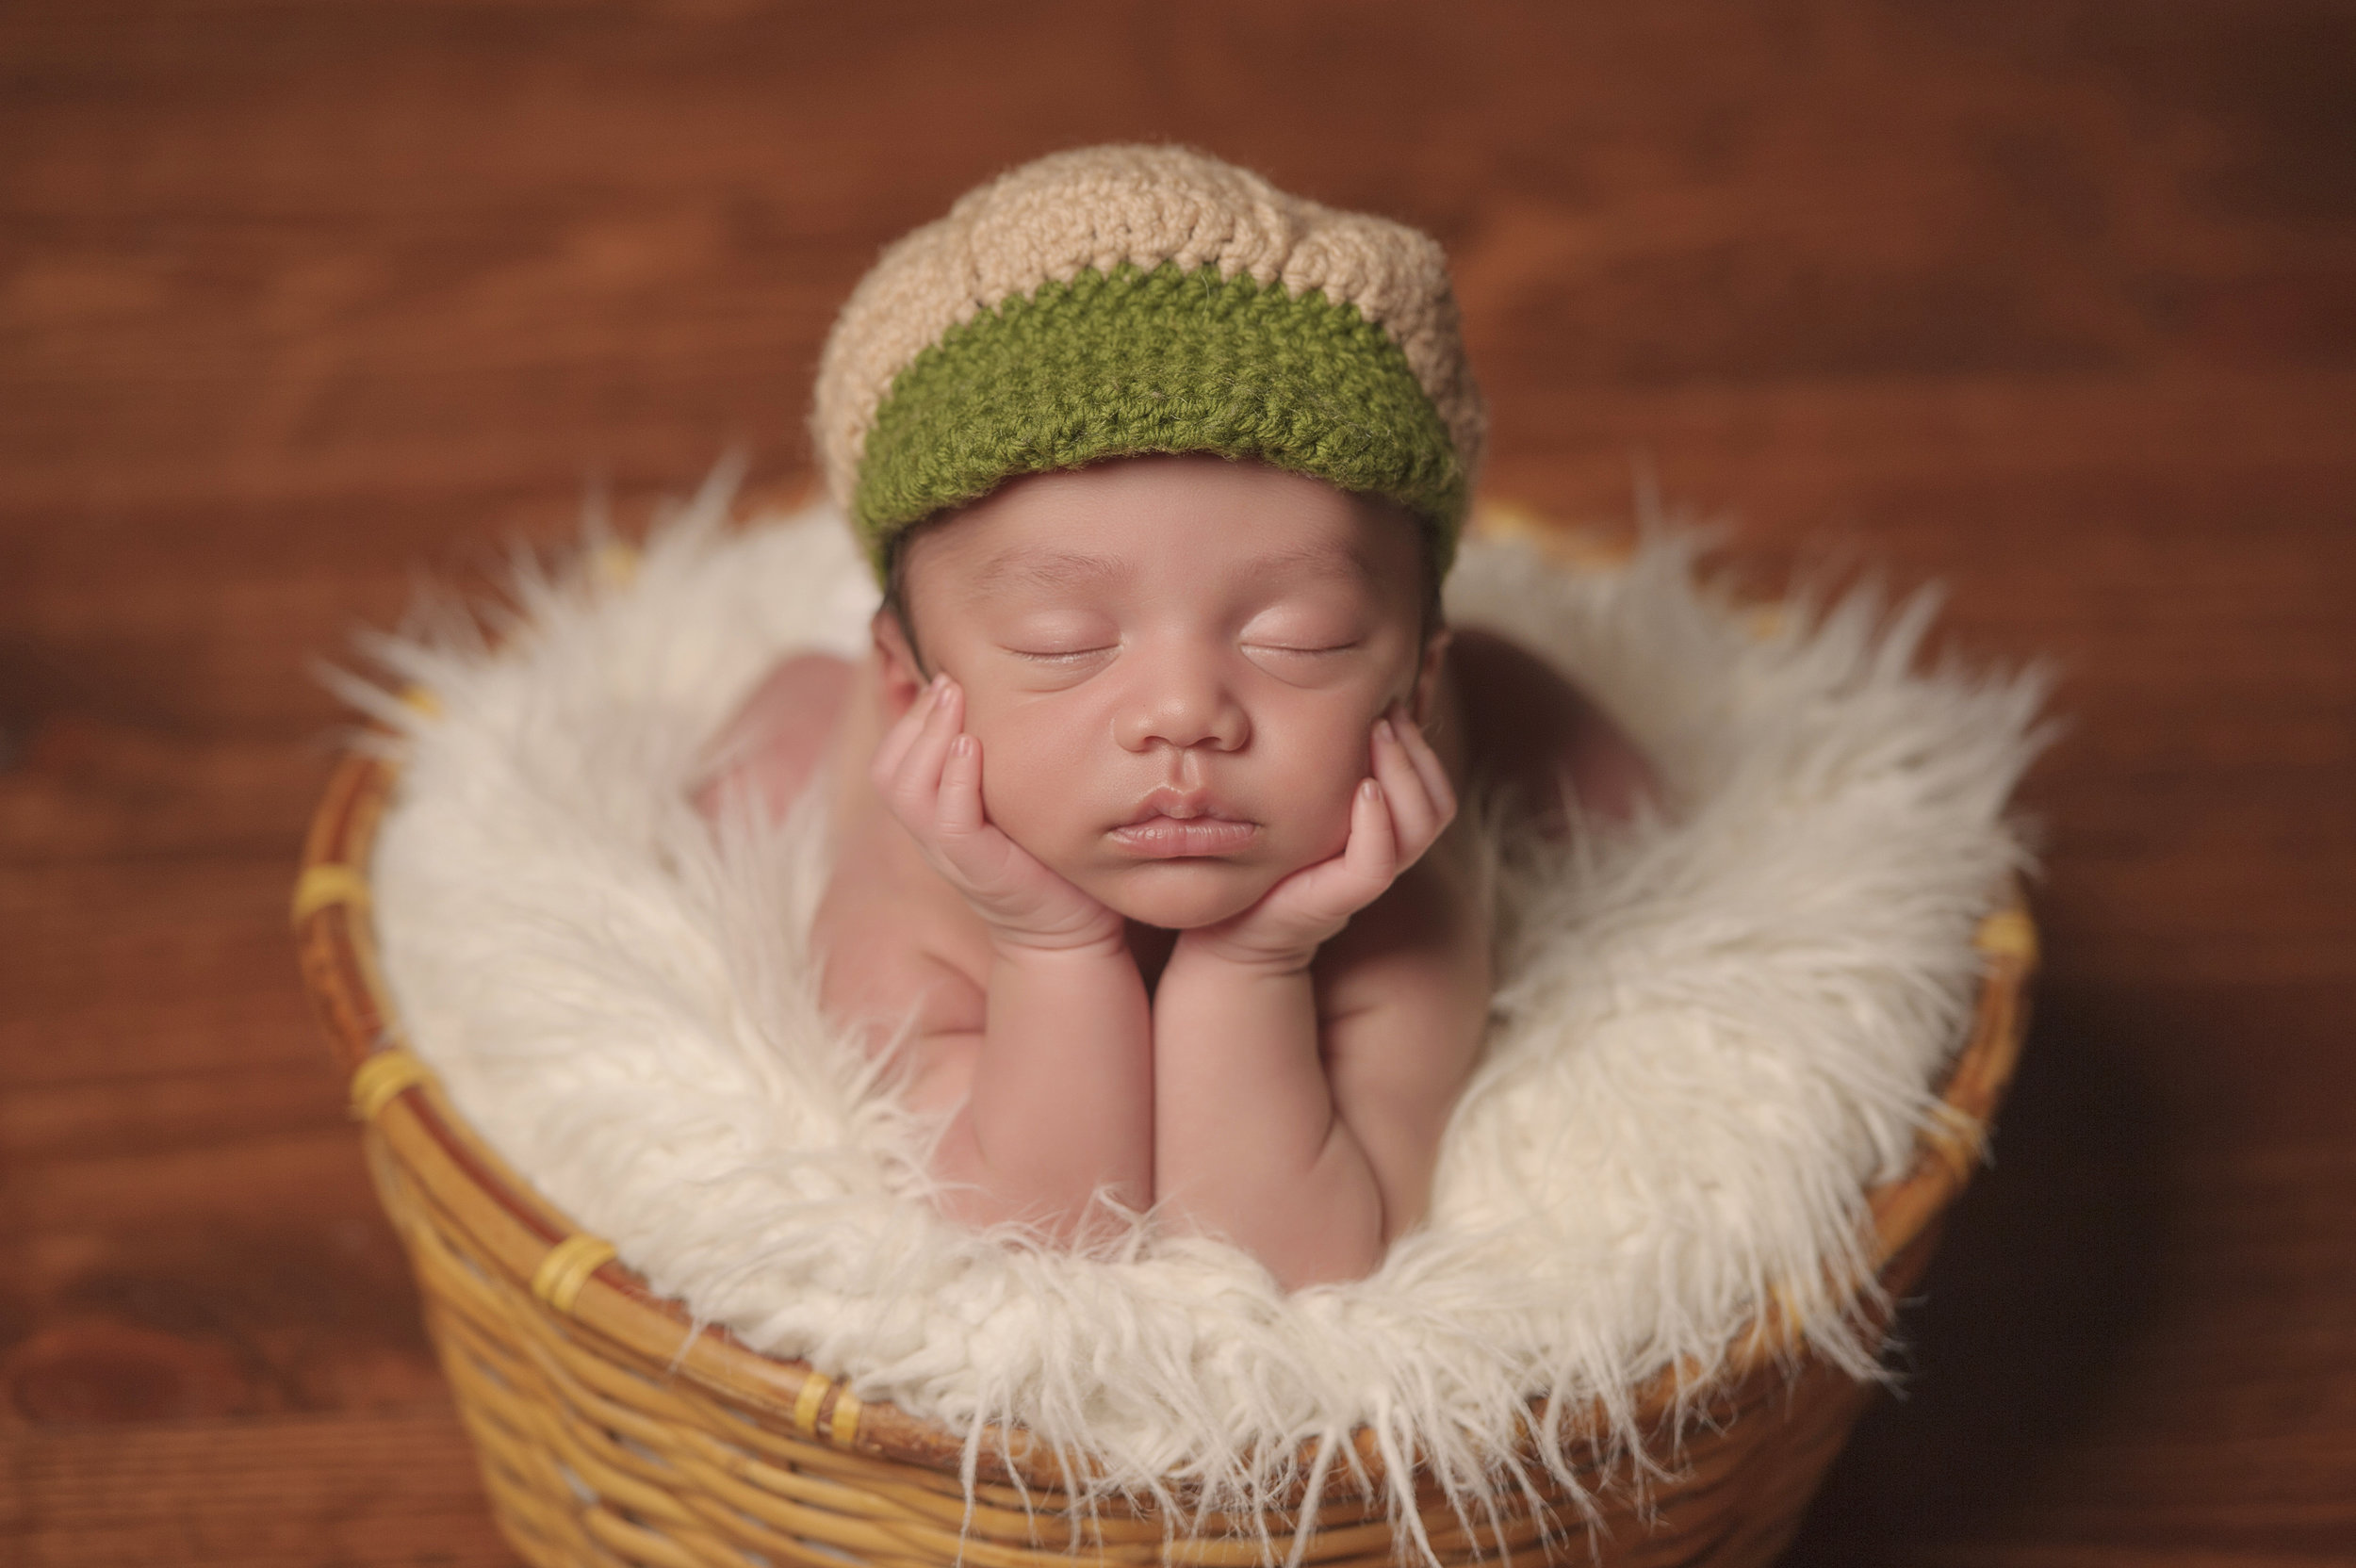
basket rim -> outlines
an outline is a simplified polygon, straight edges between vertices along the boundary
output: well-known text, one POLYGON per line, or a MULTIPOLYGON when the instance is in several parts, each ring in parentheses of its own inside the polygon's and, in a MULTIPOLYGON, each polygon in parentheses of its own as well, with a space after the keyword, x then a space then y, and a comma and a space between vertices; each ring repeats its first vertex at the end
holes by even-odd
MULTIPOLYGON (((352 750, 336 768, 308 828, 291 916, 306 992, 336 1055, 352 1079, 353 1114, 419 1184, 438 1222, 457 1226, 541 1303, 654 1365, 689 1379, 740 1411, 836 1446, 957 1477, 966 1445, 941 1425, 884 1402, 866 1402, 804 1361, 771 1357, 745 1345, 722 1324, 697 1323, 682 1302, 658 1295, 602 1241, 587 1235, 488 1147, 447 1100, 434 1072, 409 1050, 381 973, 368 887, 377 829, 400 776, 398 763, 384 745, 352 750)), ((1975 941, 1984 968, 1969 1034, 1941 1093, 1940 1114, 1919 1134, 1910 1169, 1866 1194, 1873 1235, 1867 1276, 1846 1282, 1844 1294, 1874 1313, 1924 1266, 1940 1217, 1982 1161, 1988 1128, 2009 1085, 2026 1030, 2026 982, 2038 964, 2037 931, 2017 876, 1981 923, 1975 941)), ((1746 1407, 1813 1355, 1773 1298, 1730 1345, 1710 1389, 1746 1407)), ((981 1478, 1059 1493, 1069 1481, 1065 1462, 1022 1429, 984 1431, 981 1478)), ((1642 1385, 1635 1403, 1643 1425, 1655 1425, 1694 1393, 1695 1366, 1666 1365, 1642 1385)), ((1384 1468, 1367 1432, 1356 1446, 1371 1475, 1384 1468)), ((1589 1428, 1567 1422, 1556 1429, 1576 1444, 1589 1428)), ((1536 1440, 1543 1422, 1533 1407, 1530 1436, 1536 1440)))

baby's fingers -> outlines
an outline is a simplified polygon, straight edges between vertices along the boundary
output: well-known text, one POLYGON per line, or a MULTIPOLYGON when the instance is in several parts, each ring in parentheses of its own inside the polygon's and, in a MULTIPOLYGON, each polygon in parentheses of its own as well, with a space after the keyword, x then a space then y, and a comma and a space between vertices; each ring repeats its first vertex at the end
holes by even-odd
POLYGON ((972 896, 993 898, 1007 892, 1006 879, 1022 854, 988 822, 981 791, 982 751, 977 738, 961 733, 952 737, 940 776, 932 823, 936 852, 953 878, 972 896))
POLYGON ((1363 906, 1387 888, 1400 868, 1399 838, 1388 792, 1374 778, 1362 781, 1353 799, 1350 835, 1341 858, 1351 884, 1352 909, 1363 906))
POLYGON ((1394 718, 1395 730, 1425 788, 1438 814, 1443 827, 1455 817, 1459 801, 1446 765, 1425 736, 1421 727, 1402 707, 1394 718))
POLYGON ((1288 941, 1306 938, 1311 947, 1327 939, 1359 910, 1374 901, 1389 887, 1399 868, 1397 840, 1382 786, 1370 777, 1360 782, 1352 798, 1349 837, 1340 855, 1294 874, 1277 887, 1258 909, 1263 938, 1272 932, 1288 941))
POLYGON ((1401 862, 1413 862, 1435 840, 1453 815, 1455 800, 1443 769, 1401 713, 1378 721, 1374 729, 1372 748, 1374 776, 1381 784, 1401 862), (1432 772, 1427 773, 1415 753, 1418 746, 1428 755, 1432 772))
POLYGON ((890 727, 871 760, 870 778, 878 790, 887 789, 896 776, 900 763, 913 744, 937 703, 941 682, 938 678, 915 696, 908 708, 890 727))
POLYGON ((936 820, 944 841, 978 833, 986 823, 981 789, 982 765, 979 742, 972 735, 955 735, 948 748, 945 763, 941 771, 936 820))
POLYGON ((914 706, 879 749, 874 770, 874 782, 903 821, 912 826, 921 822, 929 825, 935 813, 934 805, 949 748, 962 729, 961 694, 956 684, 942 679, 928 692, 921 715, 914 706))

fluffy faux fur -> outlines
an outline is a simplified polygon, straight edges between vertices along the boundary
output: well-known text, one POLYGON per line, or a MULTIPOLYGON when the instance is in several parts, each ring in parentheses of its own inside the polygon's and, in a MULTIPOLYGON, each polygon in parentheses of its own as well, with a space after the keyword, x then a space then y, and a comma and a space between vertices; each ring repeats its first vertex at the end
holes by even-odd
POLYGON ((381 697, 405 767, 374 864, 377 923, 399 1016, 472 1124, 555 1202, 695 1314, 962 1433, 1013 1422, 1094 1467, 1099 1493, 1190 1496, 1200 1508, 1249 1514, 1301 1479, 1296 1465, 1366 1426, 1399 1477, 1417 1454, 1463 1509, 1515 1482, 1514 1446, 1532 1395, 1600 1400, 1627 1441, 1634 1389, 1681 1359, 1701 1386, 1772 1288, 1820 1348, 1863 1375, 1872 1369, 1847 1301, 1820 1283, 1857 1261, 1866 1185, 1902 1171, 1970 1011, 1975 923, 2025 853, 2003 811, 2035 743, 2036 682, 1915 668, 1930 606, 1919 598, 1889 617, 1867 596, 1763 619, 1738 612, 1696 574, 1694 540, 1661 530, 1622 568, 1574 573, 1519 546, 1469 544, 1448 590, 1451 618, 1503 629, 1576 674, 1655 758, 1673 802, 1667 822, 1519 867, 1492 1038, 1447 1135, 1430 1219, 1365 1281, 1284 1295, 1252 1259, 1222 1245, 1135 1233, 1111 1255, 1075 1256, 946 1222, 925 1201, 924 1129, 895 1104, 888 1079, 820 1013, 807 931, 826 872, 822 823, 718 842, 684 799, 701 747, 764 670, 798 646, 857 654, 875 595, 840 517, 823 512, 734 527, 715 486, 636 552, 594 547, 557 575, 526 575, 497 646, 444 629, 389 640, 378 650, 394 676, 436 696, 432 717, 381 697))

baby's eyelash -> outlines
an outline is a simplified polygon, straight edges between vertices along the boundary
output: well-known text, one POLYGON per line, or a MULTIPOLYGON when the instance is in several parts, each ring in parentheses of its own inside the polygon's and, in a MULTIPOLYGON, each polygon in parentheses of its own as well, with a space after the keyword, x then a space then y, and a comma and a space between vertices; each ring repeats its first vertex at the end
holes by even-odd
POLYGON ((1009 647, 1006 651, 1026 661, 1049 664, 1065 664, 1073 663, 1112 651, 1110 645, 1087 648, 1068 650, 1038 650, 1009 647))

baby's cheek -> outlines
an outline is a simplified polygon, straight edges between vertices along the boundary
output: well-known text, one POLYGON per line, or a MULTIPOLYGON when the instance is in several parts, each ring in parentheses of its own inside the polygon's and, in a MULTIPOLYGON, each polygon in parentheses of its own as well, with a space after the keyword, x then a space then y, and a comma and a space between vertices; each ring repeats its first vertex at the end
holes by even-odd
POLYGON ((1055 830, 1070 827, 1087 815, 1079 808, 1084 793, 1081 772, 1070 754, 1071 737, 1052 732, 1031 733, 1010 727, 983 737, 983 793, 985 809, 991 821, 1032 854, 1048 858, 1060 851, 1055 830))
POLYGON ((1314 757, 1305 758, 1281 793, 1295 804, 1296 829, 1305 857, 1312 860, 1339 853, 1348 839, 1356 788, 1368 775, 1369 755, 1364 746, 1352 747, 1336 736, 1328 736, 1314 757))

